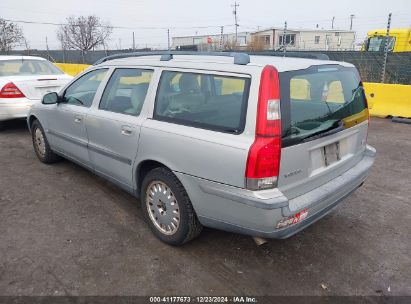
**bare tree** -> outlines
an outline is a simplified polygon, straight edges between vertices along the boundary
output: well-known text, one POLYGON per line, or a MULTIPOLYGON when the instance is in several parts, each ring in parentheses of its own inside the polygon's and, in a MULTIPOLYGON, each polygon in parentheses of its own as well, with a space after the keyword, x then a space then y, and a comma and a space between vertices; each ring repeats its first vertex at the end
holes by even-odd
POLYGON ((232 40, 228 39, 225 41, 223 46, 224 50, 229 51, 234 51, 238 49, 239 47, 238 41, 237 43, 235 40, 235 38, 230 39, 232 40))
POLYGON ((247 43, 246 50, 249 51, 254 52, 263 51, 265 48, 264 42, 262 38, 258 36, 252 36, 251 40, 247 43))
POLYGON ((64 49, 75 49, 83 51, 88 51, 100 46, 104 46, 112 32, 112 26, 108 23, 103 21, 97 16, 92 15, 90 16, 80 16, 76 17, 72 16, 66 19, 66 24, 62 25, 57 31, 57 37, 64 49))
POLYGON ((24 38, 23 33, 21 29, 17 24, 10 22, 8 22, 4 19, 0 18, 0 51, 9 51, 18 45, 20 45, 24 40, 24 38))

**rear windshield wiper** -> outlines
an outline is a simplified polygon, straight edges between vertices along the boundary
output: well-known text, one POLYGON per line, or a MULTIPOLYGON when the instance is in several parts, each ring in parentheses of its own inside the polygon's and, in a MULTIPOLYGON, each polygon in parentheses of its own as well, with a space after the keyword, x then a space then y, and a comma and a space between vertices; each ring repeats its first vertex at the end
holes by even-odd
POLYGON ((307 136, 302 139, 302 142, 305 142, 313 140, 330 135, 338 132, 344 129, 344 124, 342 120, 337 120, 328 128, 313 133, 307 136))

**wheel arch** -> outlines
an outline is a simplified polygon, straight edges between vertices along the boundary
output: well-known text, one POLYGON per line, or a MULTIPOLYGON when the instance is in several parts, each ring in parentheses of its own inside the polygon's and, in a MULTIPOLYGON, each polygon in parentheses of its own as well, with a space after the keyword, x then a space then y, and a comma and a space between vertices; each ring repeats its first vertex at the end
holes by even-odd
POLYGON ((137 166, 135 172, 135 176, 136 192, 137 196, 139 196, 141 187, 143 180, 147 173, 154 169, 159 167, 163 167, 171 171, 172 171, 169 166, 160 161, 152 159, 148 159, 141 161, 137 166))
POLYGON ((28 127, 31 134, 32 126, 32 125, 35 120, 39 120, 37 116, 33 114, 32 114, 28 117, 27 124, 28 122, 28 127))

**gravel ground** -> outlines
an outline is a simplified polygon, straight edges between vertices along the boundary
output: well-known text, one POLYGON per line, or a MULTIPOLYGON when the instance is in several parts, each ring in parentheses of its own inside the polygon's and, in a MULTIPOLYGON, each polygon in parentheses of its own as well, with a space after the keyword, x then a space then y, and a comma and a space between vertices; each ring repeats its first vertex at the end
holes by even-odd
POLYGON ((67 160, 50 166, 41 163, 36 159, 24 121, 8 123, 0 136, 0 295, 264 295, 411 295, 411 165, 411 125, 393 123, 387 119, 373 119, 368 142, 377 148, 378 157, 366 183, 329 215, 290 239, 278 241, 273 240, 258 248, 249 237, 205 228, 199 238, 179 248, 167 246, 153 236, 144 222, 137 200, 113 185, 67 160))

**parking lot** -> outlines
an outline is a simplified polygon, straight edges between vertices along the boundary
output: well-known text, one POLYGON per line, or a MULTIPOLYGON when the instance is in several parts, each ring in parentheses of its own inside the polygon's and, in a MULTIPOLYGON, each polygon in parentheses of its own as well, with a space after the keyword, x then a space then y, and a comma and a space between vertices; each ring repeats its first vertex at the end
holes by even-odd
POLYGON ((113 185, 68 161, 48 166, 39 162, 32 149, 30 136, 23 121, 8 123, 0 136, 0 295, 258 295, 411 295, 411 164, 410 125, 392 123, 390 120, 373 118, 368 140, 377 150, 376 162, 366 183, 329 215, 297 235, 287 240, 272 240, 258 248, 250 237, 205 228, 199 238, 179 248, 167 246, 154 237, 144 222, 137 200, 113 185))

